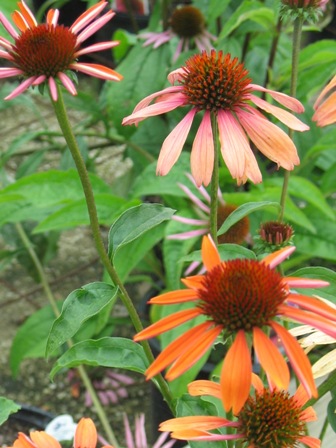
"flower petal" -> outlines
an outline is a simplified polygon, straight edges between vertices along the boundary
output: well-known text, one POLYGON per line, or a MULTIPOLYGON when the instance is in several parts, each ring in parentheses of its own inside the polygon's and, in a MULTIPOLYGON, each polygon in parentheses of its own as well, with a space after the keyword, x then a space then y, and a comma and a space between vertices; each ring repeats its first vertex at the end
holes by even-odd
POLYGON ((221 263, 221 261, 217 248, 210 235, 207 235, 203 237, 202 244, 202 257, 203 263, 207 271, 209 271, 219 264, 221 263))
POLYGON ((280 264, 287 258, 296 250, 296 246, 288 246, 286 247, 281 249, 267 256, 261 261, 268 266, 272 269, 273 269, 280 264))
POLYGON ((155 297, 151 298, 148 302, 150 304, 170 304, 181 303, 190 301, 194 301, 198 299, 197 294, 194 290, 183 289, 181 290, 171 291, 155 297))
MULTIPOLYGON (((286 302, 293 303, 300 306, 300 308, 310 311, 328 319, 336 320, 336 310, 330 307, 319 299, 299 294, 290 294, 287 298, 286 302)), ((336 329, 336 322, 335 327, 336 329)))
POLYGON ((298 441, 306 445, 310 448, 321 448, 321 440, 311 436, 303 436, 298 439, 298 441))
POLYGON ((74 448, 96 448, 97 442, 97 431, 95 426, 93 422, 90 418, 82 418, 79 422, 76 429, 74 440, 74 448))
MULTIPOLYGON (((159 156, 157 164, 156 175, 165 175, 168 173, 179 157, 189 132, 195 115, 197 110, 194 108, 187 113, 187 114, 178 124, 173 130, 166 138, 163 143, 159 156)), ((147 108, 158 106, 163 103, 159 103, 159 104, 151 106, 147 108)))
POLYGON ((315 383, 313 378, 311 366, 308 358, 299 344, 295 338, 284 328, 279 324, 275 322, 270 322, 271 326, 277 334, 281 341, 287 354, 290 361, 292 367, 300 381, 303 385, 310 396, 317 397, 317 391, 315 383))
POLYGON ((34 444, 39 448, 45 448, 46 446, 49 448, 61 448, 60 444, 55 438, 43 431, 33 431, 29 434, 34 444))
POLYGON ((214 161, 214 143, 211 123, 210 112, 206 111, 199 127, 193 143, 191 154, 191 171, 196 183, 197 187, 199 187, 203 184, 205 186, 209 185, 212 177, 214 161))
POLYGON ((315 288, 326 287, 330 285, 330 283, 329 282, 318 279, 313 279, 302 277, 284 277, 284 279, 288 285, 292 288, 315 288))
POLYGON ((33 28, 37 26, 38 25, 36 20, 32 12, 28 7, 23 0, 22 1, 18 3, 18 6, 24 19, 28 25, 29 28, 33 28))
POLYGON ((313 121, 316 121, 317 125, 321 127, 326 126, 330 124, 335 123, 336 119, 336 105, 335 107, 336 99, 336 92, 333 92, 324 102, 324 103, 320 105, 313 116, 313 121))
POLYGON ((106 80, 119 81, 123 79, 123 76, 111 69, 100 64, 82 63, 75 62, 68 67, 70 68, 98 78, 106 80))
POLYGON ((265 92, 269 94, 278 102, 289 109, 297 113, 301 113, 304 112, 304 108, 301 102, 295 98, 292 97, 283 93, 267 89, 259 85, 254 84, 250 84, 249 86, 252 90, 265 92))
POLYGON ((140 341, 146 339, 156 336, 173 328, 177 327, 177 326, 202 314, 201 310, 197 308, 192 309, 184 310, 177 312, 162 319, 156 322, 140 332, 135 335, 133 339, 136 341, 140 341))
POLYGON ((261 365, 271 380, 276 386, 277 388, 284 389, 288 389, 290 378, 289 370, 287 364, 277 348, 268 337, 264 333, 260 328, 256 327, 253 330, 253 343, 256 353, 261 365))
POLYGON ((225 357, 222 368, 220 381, 222 393, 222 399, 224 408, 227 412, 232 408, 234 415, 237 415, 246 401, 249 395, 251 384, 252 364, 250 351, 248 347, 245 334, 243 330, 239 330, 233 343, 229 349, 225 357))
POLYGON ((77 45, 81 44, 82 43, 94 34, 113 18, 115 14, 112 10, 109 10, 108 12, 93 22, 81 32, 81 33, 77 35, 77 42, 76 40, 77 45))
POLYGON ((314 104, 314 109, 316 110, 321 103, 323 102, 324 98, 328 92, 336 86, 336 74, 332 79, 323 89, 316 100, 314 104))
POLYGON ((75 22, 71 25, 70 29, 74 34, 78 34, 78 32, 90 23, 94 18, 98 16, 100 12, 104 9, 107 4, 107 1, 100 1, 95 5, 91 7, 77 18, 75 22))
POLYGON ((17 87, 6 97, 3 99, 7 100, 10 100, 16 97, 28 89, 33 84, 36 79, 36 77, 32 77, 26 79, 17 87))

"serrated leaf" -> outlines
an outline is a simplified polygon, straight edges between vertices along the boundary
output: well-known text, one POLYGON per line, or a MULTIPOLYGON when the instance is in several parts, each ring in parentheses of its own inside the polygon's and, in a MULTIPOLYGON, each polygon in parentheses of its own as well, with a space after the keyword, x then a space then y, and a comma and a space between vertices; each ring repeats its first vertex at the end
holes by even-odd
POLYGON ((120 216, 111 227, 109 234, 109 240, 108 244, 110 257, 113 260, 120 248, 140 237, 143 234, 154 228, 163 222, 171 218, 174 213, 174 210, 164 207, 160 204, 152 204, 146 203, 129 209, 120 216))
POLYGON ((109 284, 101 282, 94 282, 72 292, 65 300, 60 315, 53 324, 47 341, 46 350, 46 356, 48 356, 73 336, 89 318, 96 315, 108 305, 116 298, 117 288, 109 284))
POLYGON ((61 369, 74 367, 83 364, 94 366, 99 366, 119 368, 133 371, 144 374, 149 364, 145 355, 142 346, 129 339, 113 337, 115 338, 106 337, 98 340, 89 340, 78 343, 72 347, 57 360, 50 374, 51 380, 61 369))
POLYGON ((10 415, 19 411, 21 407, 12 400, 8 399, 4 397, 0 397, 0 425, 1 425, 7 420, 10 415))
POLYGON ((221 235, 226 232, 235 224, 243 218, 253 212, 262 209, 272 207, 280 210, 280 204, 276 202, 264 201, 262 202, 252 202, 242 205, 232 212, 224 222, 219 229, 217 235, 221 235))

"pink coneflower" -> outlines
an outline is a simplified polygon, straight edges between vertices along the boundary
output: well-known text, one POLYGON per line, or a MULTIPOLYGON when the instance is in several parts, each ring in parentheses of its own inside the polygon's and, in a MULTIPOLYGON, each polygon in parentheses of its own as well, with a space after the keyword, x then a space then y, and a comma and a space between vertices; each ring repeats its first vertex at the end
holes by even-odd
POLYGON ((323 127, 332 124, 336 122, 336 74, 332 79, 324 88, 318 97, 314 105, 315 112, 313 116, 313 120, 317 123, 318 126, 323 127))
POLYGON ((299 162, 296 148, 293 142, 284 131, 269 121, 258 111, 253 108, 250 103, 254 103, 257 107, 270 113, 291 128, 302 132, 310 128, 288 112, 267 102, 253 94, 253 91, 267 92, 277 101, 293 111, 300 113, 305 109, 299 101, 287 95, 252 84, 247 71, 237 58, 232 59, 230 54, 224 55, 222 51, 212 50, 210 55, 205 52, 193 56, 187 61, 185 66, 170 73, 168 79, 172 85, 177 81, 179 85, 166 88, 143 99, 135 108, 132 114, 123 120, 124 125, 137 124, 148 117, 162 114, 183 106, 191 106, 190 110, 164 141, 158 160, 157 174, 166 175, 178 159, 186 140, 195 116, 200 111, 205 112, 193 143, 191 154, 191 171, 197 185, 209 185, 212 176, 214 161, 214 142, 211 115, 215 116, 218 127, 222 156, 232 176, 241 184, 250 178, 254 183, 261 182, 262 178, 256 159, 252 151, 247 136, 251 139, 257 148, 268 158, 288 170, 292 170, 299 162))
MULTIPOLYGON (((306 435, 306 423, 317 420, 316 413, 311 406, 304 408, 309 397, 301 385, 292 397, 287 391, 274 388, 265 388, 258 376, 252 375, 252 382, 255 389, 255 396, 250 396, 237 416, 237 420, 233 421, 219 416, 191 416, 175 418, 161 423, 160 430, 172 432, 171 437, 181 440, 196 441, 208 441, 213 442, 218 441, 239 440, 248 448, 297 448, 299 442, 311 448, 317 448, 321 447, 321 441, 314 437, 306 435), (224 428, 230 428, 230 430, 223 434, 224 428), (217 432, 222 428, 222 433, 217 432), (211 431, 217 429, 216 433, 211 431)), ((207 395, 218 399, 222 398, 219 384, 210 381, 202 380, 191 383, 188 388, 191 395, 198 396, 207 395)))
POLYGON ((150 299, 149 304, 164 305, 188 303, 191 307, 172 314, 156 322, 136 335, 133 340, 139 341, 155 337, 186 322, 198 319, 198 323, 169 344, 160 354, 146 371, 147 379, 152 378, 170 365, 165 377, 171 381, 186 371, 209 350, 220 335, 226 340, 232 338, 232 344, 224 358, 220 381, 224 406, 227 412, 232 408, 234 413, 238 413, 246 400, 250 391, 252 366, 251 357, 251 347, 253 346, 258 359, 273 384, 280 388, 288 389, 290 375, 287 363, 278 349, 269 337, 269 331, 273 330, 279 339, 297 376, 311 396, 317 393, 309 361, 296 339, 278 321, 279 317, 311 325, 329 335, 336 337, 336 311, 318 299, 293 292, 289 288, 310 288, 328 286, 327 282, 311 279, 282 276, 274 269, 296 249, 292 245, 267 256, 261 261, 249 259, 236 259, 222 262, 217 249, 210 237, 204 236, 202 246, 202 258, 207 271, 204 275, 191 276, 182 280, 187 289, 172 291, 150 299))
POLYGON ((38 24, 33 14, 24 1, 18 3, 19 11, 15 11, 12 16, 18 32, 0 11, 0 21, 14 40, 14 44, 0 36, 0 57, 9 61, 13 67, 0 67, 0 78, 19 77, 23 78, 21 84, 9 95, 5 99, 9 100, 21 94, 31 86, 35 86, 47 83, 53 100, 57 101, 57 91, 56 82, 60 81, 65 88, 73 95, 77 94, 75 86, 69 75, 69 71, 73 70, 106 80, 118 81, 122 79, 121 75, 109 68, 98 64, 77 62, 77 58, 83 55, 108 49, 118 45, 117 41, 102 42, 81 49, 82 43, 95 33, 113 17, 115 13, 110 10, 101 17, 97 17, 107 5, 108 1, 101 1, 87 10, 69 28, 58 24, 59 11, 51 9, 47 12, 46 24, 38 24))
POLYGON ((178 38, 178 44, 173 57, 173 62, 175 62, 183 51, 188 51, 193 44, 194 44, 200 52, 204 50, 210 51, 213 46, 212 46, 211 42, 216 40, 216 37, 214 36, 206 30, 204 17, 200 10, 193 6, 189 5, 179 7, 174 10, 169 22, 170 27, 166 31, 160 32, 144 32, 139 35, 139 38, 145 39, 143 46, 148 46, 153 44, 153 48, 157 48, 162 45, 170 41, 174 38, 178 38))

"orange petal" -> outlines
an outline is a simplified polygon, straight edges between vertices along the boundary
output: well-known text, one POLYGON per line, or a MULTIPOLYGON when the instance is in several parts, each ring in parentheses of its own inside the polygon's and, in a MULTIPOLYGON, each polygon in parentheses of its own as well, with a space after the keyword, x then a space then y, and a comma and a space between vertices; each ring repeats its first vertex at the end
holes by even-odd
POLYGON ((332 308, 322 301, 316 298, 303 295, 299 294, 290 294, 287 298, 287 302, 291 302, 298 305, 302 308, 317 314, 324 317, 328 319, 336 320, 336 309, 332 308))
POLYGON ((287 258, 290 255, 295 251, 296 247, 294 246, 288 246, 275 252, 265 257, 265 258, 261 261, 272 269, 274 268, 287 258))
POLYGON ((153 337, 154 337, 177 326, 202 314, 201 310, 197 308, 193 308, 188 310, 183 310, 166 317, 151 325, 134 336, 134 341, 139 341, 153 337))
POLYGON ((292 367, 301 382, 310 396, 318 397, 317 390, 312 373, 312 369, 309 360, 307 356, 304 352, 300 345, 294 337, 284 328, 276 322, 271 322, 270 324, 279 337, 284 347, 290 361, 292 367))
POLYGON ((308 436, 304 436, 297 440, 300 442, 306 445, 310 448, 320 448, 321 446, 321 440, 314 437, 308 436))
POLYGON ((221 399, 222 397, 220 384, 212 381, 206 380, 197 380, 195 381, 194 381, 188 385, 188 391, 190 395, 195 396, 207 395, 215 397, 221 399))
POLYGON ((36 446, 31 440, 28 436, 21 432, 18 433, 18 437, 14 442, 13 447, 8 447, 11 448, 36 448, 36 446))
POLYGON ((183 289, 185 290, 180 290, 172 291, 152 298, 147 302, 150 304, 173 304, 186 302, 190 301, 197 300, 197 295, 194 290, 189 290, 183 289))
POLYGON ((204 236, 202 242, 202 255, 203 263, 206 268, 207 271, 209 271, 216 266, 221 263, 220 257, 217 248, 210 235, 206 236, 204 236))
POLYGON ((43 431, 31 431, 30 436, 35 445, 39 448, 46 448, 44 447, 53 448, 61 448, 61 447, 60 443, 51 436, 43 431))
POLYGON ((192 174, 197 186, 200 187, 201 185, 208 186, 211 180, 213 171, 214 161, 214 140, 212 130, 210 112, 206 111, 196 134, 193 144, 190 157, 191 169, 192 174))
POLYGON ((82 418, 79 422, 76 429, 74 440, 74 448, 96 448, 97 440, 97 433, 96 428, 93 422, 90 418, 82 418))
POLYGON ((17 27, 21 32, 25 32, 29 28, 25 20, 22 15, 19 11, 14 11, 12 15, 12 19, 15 24, 17 27))
POLYGON ((37 22, 33 14, 26 4, 23 1, 18 3, 18 6, 21 12, 22 16, 27 24, 29 28, 33 28, 37 26, 37 22))
POLYGON ((254 373, 253 372, 251 377, 252 379, 251 381, 253 386, 258 393, 262 394, 265 388, 264 385, 262 381, 259 377, 259 376, 254 373))
POLYGON ((180 336, 175 340, 168 345, 159 355, 146 371, 146 378, 147 380, 151 378, 156 375, 163 370, 180 356, 188 350, 190 346, 194 344, 194 340, 199 338, 200 336, 202 337, 207 328, 213 323, 209 322, 206 322, 204 323, 192 328, 180 336))
POLYGON ((290 378, 289 370, 287 364, 279 351, 276 347, 260 328, 256 327, 253 330, 253 342, 256 353, 261 365, 276 387, 282 389, 288 389, 290 378))
POLYGON ((188 429, 209 430, 218 428, 224 426, 230 425, 236 426, 233 422, 218 416, 189 416, 185 417, 182 417, 171 419, 161 423, 159 427, 160 431, 179 431, 184 429, 188 429))
POLYGON ((180 280, 186 286, 189 288, 194 289, 198 289, 202 287, 203 285, 204 275, 197 275, 193 276, 190 276, 180 280))
POLYGON ((223 329, 219 326, 216 326, 197 338, 189 349, 175 361, 173 365, 167 372, 165 376, 170 382, 175 379, 187 370, 199 360, 206 352, 212 345, 223 329))
POLYGON ((252 365, 250 351, 248 347, 244 331, 243 330, 239 330, 233 343, 225 357, 221 374, 221 383, 222 397, 224 408, 227 412, 232 408, 234 414, 237 415, 246 401, 249 395, 251 383, 252 365))
POLYGON ((300 420, 306 422, 318 421, 317 415, 315 411, 312 406, 309 406, 309 407, 303 410, 300 415, 300 420))

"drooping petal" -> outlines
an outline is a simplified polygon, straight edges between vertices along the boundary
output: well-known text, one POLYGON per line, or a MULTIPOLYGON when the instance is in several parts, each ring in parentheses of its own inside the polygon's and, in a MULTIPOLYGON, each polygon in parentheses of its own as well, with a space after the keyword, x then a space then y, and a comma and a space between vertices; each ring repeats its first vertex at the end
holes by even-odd
POLYGON ((336 85, 336 74, 332 79, 323 89, 316 100, 314 104, 314 109, 316 110, 321 103, 323 102, 324 98, 336 85))
POLYGON ((10 77, 19 76, 23 74, 23 71, 19 69, 15 68, 7 67, 0 67, 0 79, 10 77))
POLYGON ((74 440, 74 445, 73 443, 74 448, 96 448, 97 442, 97 431, 95 426, 93 422, 90 418, 82 418, 79 422, 76 429, 74 440))
POLYGON ((16 97, 28 89, 34 82, 36 78, 37 77, 31 77, 22 82, 19 86, 14 89, 8 96, 3 99, 7 100, 10 100, 16 97))
POLYGON ((193 143, 191 154, 191 171, 196 183, 197 187, 199 187, 203 184, 205 186, 209 185, 212 177, 214 161, 214 142, 211 123, 210 112, 206 111, 199 127, 193 143))
POLYGON ((233 343, 229 349, 225 357, 222 368, 220 381, 222 393, 222 397, 224 409, 228 412, 232 407, 233 414, 236 416, 243 406, 249 395, 250 390, 252 369, 251 356, 247 343, 244 331, 243 330, 239 330, 233 343))
POLYGON ((173 363, 177 358, 186 352, 189 351, 195 340, 199 341, 199 338, 202 338, 205 332, 213 323, 206 322, 190 329, 185 332, 171 343, 157 356, 155 360, 146 371, 146 378, 149 379, 153 377, 163 370, 169 365, 173 363))
POLYGON ((39 448, 46 448, 44 447, 53 448, 61 448, 61 446, 59 442, 50 435, 43 431, 31 431, 30 436, 35 445, 39 448))
MULTIPOLYGON (((178 183, 179 187, 183 190, 191 201, 199 208, 207 214, 210 214, 210 210, 209 206, 205 204, 187 187, 183 184, 178 183)), ((194 183, 194 180, 192 176, 191 179, 194 183)), ((209 201, 208 201, 209 203, 211 202, 209 201)), ((202 191, 202 186, 201 189, 202 191)))
POLYGON ((297 113, 301 113, 304 112, 304 108, 301 102, 297 100, 297 99, 283 93, 267 89, 259 85, 254 84, 250 84, 249 86, 252 90, 265 92, 269 94, 278 102, 289 109, 297 113))
POLYGON ((286 247, 281 249, 265 257, 262 261, 262 262, 268 266, 272 269, 273 269, 280 264, 287 258, 296 250, 296 246, 288 246, 286 247))
POLYGON ((119 81, 123 79, 123 76, 113 70, 109 68, 99 64, 85 63, 81 63, 75 62, 68 67, 71 69, 73 69, 95 77, 106 80, 119 81))
POLYGON ((271 104, 264 100, 253 95, 251 95, 250 98, 258 107, 271 114, 290 128, 294 130, 302 132, 309 130, 309 126, 304 123, 292 114, 285 110, 271 104))
POLYGON ((72 81, 65 73, 59 72, 58 75, 58 77, 66 89, 73 95, 77 95, 77 91, 72 81))
POLYGON ((194 339, 193 344, 189 348, 189 350, 184 352, 174 363, 170 369, 167 372, 165 376, 170 382, 175 379, 186 371, 200 359, 212 346, 214 342, 222 331, 222 327, 218 326, 215 327, 210 329, 205 332, 199 337, 194 339))
POLYGON ((253 343, 256 353, 261 365, 276 387, 282 389, 288 389, 290 378, 289 370, 287 364, 278 349, 264 333, 260 328, 256 327, 253 330, 253 343))
POLYGON ((304 436, 300 438, 297 440, 306 445, 310 448, 321 448, 321 440, 311 436, 304 436))
POLYGON ((203 237, 202 242, 202 257, 203 263, 207 271, 209 271, 216 266, 221 263, 220 255, 219 254, 217 248, 210 235, 207 235, 203 237))
POLYGON ((28 436, 21 432, 18 433, 18 438, 14 441, 13 446, 8 448, 37 448, 37 445, 34 443, 32 441, 28 436))
POLYGON ((296 148, 293 142, 284 131, 266 119, 259 116, 252 107, 250 109, 247 105, 248 112, 242 109, 236 111, 237 115, 244 129, 259 150, 268 158, 284 168, 288 170, 293 170, 295 166, 300 163, 296 148))
POLYGON ((0 14, 0 21, 8 33, 15 39, 17 39, 19 35, 12 25, 1 11, 0 14))
POLYGON ((220 384, 212 381, 206 380, 197 380, 190 383, 189 382, 188 389, 188 393, 193 396, 198 396, 207 395, 215 397, 221 399, 222 396, 220 384))
POLYGON ((318 108, 313 116, 313 121, 316 121, 317 125, 321 127, 329 125, 336 122, 336 105, 335 107, 336 99, 336 92, 333 92, 318 108))
POLYGON ((275 322, 270 322, 271 326, 277 334, 281 341, 287 354, 290 361, 292 367, 300 381, 303 385, 310 396, 317 397, 317 391, 315 383, 313 378, 311 366, 308 358, 299 344, 295 338, 284 328, 279 324, 275 322))
POLYGON ((183 323, 196 317, 202 314, 201 310, 197 308, 192 309, 179 311, 160 320, 151 325, 134 336, 133 340, 138 341, 154 337, 162 333, 178 326, 183 323))
POLYGON ((134 109, 132 115, 136 112, 147 107, 153 100, 157 100, 154 102, 161 102, 164 97, 164 101, 169 100, 171 96, 172 98, 178 93, 182 95, 183 99, 183 101, 181 97, 177 97, 181 100, 180 105, 181 105, 185 104, 186 98, 184 94, 182 94, 182 86, 173 86, 164 89, 160 91, 154 93, 146 97, 137 104, 134 109))
POLYGON ((158 296, 151 298, 148 302, 148 303, 153 304, 171 304, 180 303, 197 300, 197 294, 192 290, 187 289, 183 289, 181 290, 177 290, 168 292, 158 296))
MULTIPOLYGON (((179 157, 185 142, 190 130, 193 120, 197 111, 195 108, 190 110, 187 114, 178 124, 173 130, 166 138, 164 141, 158 158, 156 174, 159 175, 166 175, 170 170, 173 166, 179 157)), ((148 107, 148 109, 155 106, 157 106, 153 105, 148 107)))
POLYGON ((56 83, 53 77, 49 77, 48 79, 48 83, 51 96, 52 100, 56 102, 58 98, 57 87, 56 83))
MULTIPOLYGON (((317 314, 331 320, 336 320, 336 310, 330 307, 319 299, 299 294, 290 294, 287 298, 287 302, 293 303, 300 306, 302 308, 317 314)), ((336 328, 336 321, 335 326, 336 328)))

